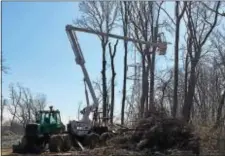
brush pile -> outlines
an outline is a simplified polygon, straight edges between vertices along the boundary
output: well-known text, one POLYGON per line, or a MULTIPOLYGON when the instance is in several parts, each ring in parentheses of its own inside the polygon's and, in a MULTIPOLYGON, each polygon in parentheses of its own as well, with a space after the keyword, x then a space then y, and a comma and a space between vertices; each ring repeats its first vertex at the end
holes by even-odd
MULTIPOLYGON (((194 134, 192 127, 184 123, 183 121, 163 115, 159 114, 151 113, 150 115, 143 119, 139 121, 139 122, 134 129, 133 132, 128 132, 125 134, 116 136, 107 141, 107 145, 112 146, 113 144, 113 148, 123 149, 141 152, 142 155, 181 155, 199 155, 199 151, 200 147, 199 140, 198 136, 194 134)), ((124 153, 119 155, 125 155, 124 153)))

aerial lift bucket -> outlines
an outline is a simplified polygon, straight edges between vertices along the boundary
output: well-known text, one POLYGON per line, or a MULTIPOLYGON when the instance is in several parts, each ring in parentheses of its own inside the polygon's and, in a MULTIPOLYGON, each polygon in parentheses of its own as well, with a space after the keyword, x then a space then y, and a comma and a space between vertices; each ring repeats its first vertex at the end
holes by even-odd
POLYGON ((165 42, 161 42, 163 43, 158 43, 158 55, 165 55, 167 50, 167 43, 165 42))
POLYGON ((158 43, 157 47, 158 55, 165 55, 167 50, 167 44, 168 44, 166 40, 166 38, 164 34, 165 33, 159 33, 158 36, 158 41, 157 45, 158 43))

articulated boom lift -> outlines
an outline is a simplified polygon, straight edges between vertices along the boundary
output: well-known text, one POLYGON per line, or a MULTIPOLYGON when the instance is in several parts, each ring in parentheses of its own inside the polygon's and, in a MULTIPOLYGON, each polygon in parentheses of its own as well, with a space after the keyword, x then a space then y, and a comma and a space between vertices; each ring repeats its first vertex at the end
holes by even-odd
POLYGON ((76 63, 80 65, 84 75, 84 83, 86 83, 87 84, 93 100, 94 105, 89 105, 89 103, 87 103, 87 107, 85 107, 82 111, 83 117, 81 121, 82 122, 88 123, 90 124, 91 122, 89 118, 90 112, 97 111, 98 107, 98 101, 95 93, 91 82, 87 71, 85 65, 85 61, 83 56, 82 51, 79 44, 76 34, 76 32, 72 30, 70 25, 67 25, 66 27, 66 31, 72 47, 75 57, 75 59, 76 63))
MULTIPOLYGON (((165 38, 162 33, 158 35, 158 39, 156 43, 153 43, 145 41, 138 40, 127 37, 107 33, 99 32, 83 28, 81 28, 75 27, 71 25, 67 25, 66 27, 66 31, 72 47, 75 57, 75 59, 76 63, 80 65, 84 75, 84 80, 88 86, 90 92, 94 103, 93 105, 89 105, 89 101, 87 99, 87 106, 82 110, 83 118, 82 118, 80 126, 91 128, 92 122, 89 118, 89 114, 92 112, 95 112, 94 117, 95 123, 97 119, 98 102, 91 82, 87 71, 85 65, 85 61, 76 35, 76 31, 84 32, 93 34, 98 35, 106 36, 118 39, 130 41, 136 43, 146 44, 146 45, 158 48, 159 54, 160 55, 164 55, 167 49, 167 44, 172 44, 165 41, 165 38)), ((73 121, 74 123, 74 128, 75 128, 78 122, 73 121)), ((147 53, 151 54, 149 53, 147 49, 147 53)), ((87 93, 86 96, 87 98, 87 93)))

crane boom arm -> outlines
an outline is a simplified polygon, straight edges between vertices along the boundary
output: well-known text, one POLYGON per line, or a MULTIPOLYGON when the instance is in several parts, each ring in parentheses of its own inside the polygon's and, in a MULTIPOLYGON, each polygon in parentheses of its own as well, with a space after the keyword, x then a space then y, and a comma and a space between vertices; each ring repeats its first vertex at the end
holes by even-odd
MULTIPOLYGON (((71 25, 67 25, 66 27, 67 29, 77 31, 84 32, 88 33, 93 34, 104 36, 106 36, 122 40, 130 41, 134 43, 138 43, 145 44, 151 46, 156 46, 157 48, 158 44, 159 43, 154 43, 146 41, 139 40, 127 37, 117 35, 108 33, 101 32, 88 29, 76 27, 71 25)), ((166 42, 165 44, 171 44, 170 42, 166 42)))
POLYGON ((76 63, 80 65, 83 72, 85 81, 87 84, 93 100, 94 104, 93 108, 98 108, 98 101, 96 96, 88 73, 85 66, 85 61, 83 56, 82 51, 79 44, 75 31, 70 28, 71 27, 66 26, 66 31, 72 47, 75 57, 75 59, 76 63))

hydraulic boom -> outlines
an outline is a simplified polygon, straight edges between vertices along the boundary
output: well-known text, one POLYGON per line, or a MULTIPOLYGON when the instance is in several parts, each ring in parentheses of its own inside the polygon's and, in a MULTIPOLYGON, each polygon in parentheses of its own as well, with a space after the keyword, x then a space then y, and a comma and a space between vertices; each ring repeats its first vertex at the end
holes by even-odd
POLYGON ((72 47, 74 54, 76 58, 75 59, 76 63, 80 65, 84 75, 84 79, 87 84, 92 97, 94 103, 94 107, 98 108, 98 103, 97 98, 96 96, 92 85, 87 71, 85 65, 85 61, 83 56, 82 51, 79 44, 76 34, 76 32, 72 30, 70 25, 67 25, 66 27, 66 31, 72 47))
MULTIPOLYGON (((66 31, 72 47, 75 57, 75 59, 76 63, 80 65, 84 75, 84 80, 87 84, 93 100, 94 104, 95 105, 89 105, 89 101, 87 100, 87 107, 82 110, 83 116, 83 121, 88 121, 88 117, 90 113, 90 112, 95 111, 95 114, 97 114, 98 106, 98 101, 96 96, 91 82, 87 71, 85 66, 85 62, 75 31, 85 32, 88 33, 104 36, 106 36, 118 39, 130 41, 136 43, 146 44, 146 45, 155 47, 159 48, 160 54, 160 55, 164 55, 167 49, 167 44, 171 44, 171 43, 163 41, 159 40, 161 41, 155 43, 144 41, 139 40, 113 34, 105 33, 87 29, 75 27, 71 25, 67 25, 66 27, 66 31)), ((87 93, 86 92, 86 96, 87 98, 88 100, 87 93)))

